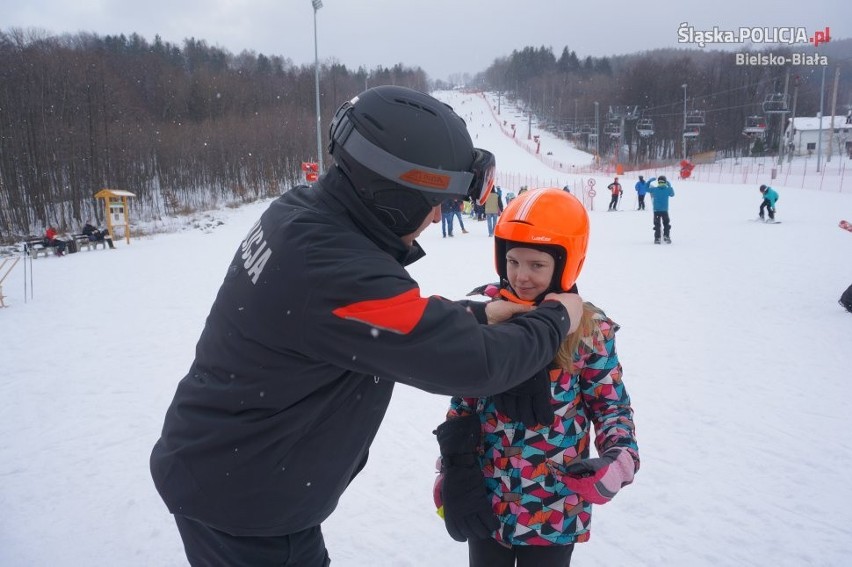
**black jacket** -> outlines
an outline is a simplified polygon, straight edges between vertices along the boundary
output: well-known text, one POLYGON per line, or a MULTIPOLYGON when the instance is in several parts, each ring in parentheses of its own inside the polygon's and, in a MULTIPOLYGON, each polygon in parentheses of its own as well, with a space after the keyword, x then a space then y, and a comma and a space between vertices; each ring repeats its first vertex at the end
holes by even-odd
POLYGON ((318 525, 331 514, 345 488, 366 463, 369 448, 385 414, 396 381, 437 394, 479 396, 504 391, 550 363, 568 328, 568 318, 562 305, 554 302, 504 325, 483 326, 464 305, 436 297, 424 298, 404 267, 424 255, 418 244, 410 248, 374 217, 335 168, 312 187, 296 187, 271 204, 238 249, 205 324, 190 371, 180 382, 150 459, 155 485, 172 513, 188 516, 234 535, 283 535, 318 525))

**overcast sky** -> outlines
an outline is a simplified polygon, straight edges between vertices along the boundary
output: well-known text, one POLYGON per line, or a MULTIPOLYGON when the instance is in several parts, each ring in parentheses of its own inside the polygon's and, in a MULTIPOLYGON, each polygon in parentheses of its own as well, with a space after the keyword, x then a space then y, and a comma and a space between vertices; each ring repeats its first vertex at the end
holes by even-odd
MULTIPOLYGON (((421 67, 434 79, 447 79, 451 74, 484 71, 495 59, 527 46, 550 46, 558 57, 566 45, 581 57, 625 54, 662 47, 698 47, 693 44, 678 42, 678 26, 684 22, 698 31, 713 30, 729 31, 744 27, 804 27, 809 35, 828 26, 834 39, 852 38, 852 4, 847 0, 816 0, 781 3, 768 0, 713 0, 690 6, 684 1, 594 2, 493 0, 325 0, 317 15, 319 55, 321 62, 333 59, 353 70, 362 65, 368 68, 398 64, 421 67)), ((244 50, 287 57, 297 65, 314 63, 313 7, 310 0, 73 0, 0 0, 0 25, 5 31, 12 27, 39 28, 55 34, 85 31, 101 35, 137 32, 151 42, 157 33, 165 40, 182 46, 183 38, 194 37, 237 54, 244 50)))

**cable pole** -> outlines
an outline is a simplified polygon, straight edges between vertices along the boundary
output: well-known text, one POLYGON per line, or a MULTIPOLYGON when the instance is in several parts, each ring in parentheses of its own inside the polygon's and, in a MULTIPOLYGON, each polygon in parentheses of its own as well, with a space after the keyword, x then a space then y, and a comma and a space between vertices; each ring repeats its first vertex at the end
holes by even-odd
POLYGON ((835 117, 838 88, 840 73, 840 66, 836 67, 832 98, 831 113, 829 127, 828 154, 827 152, 826 163, 830 162, 833 151, 834 115, 835 117))

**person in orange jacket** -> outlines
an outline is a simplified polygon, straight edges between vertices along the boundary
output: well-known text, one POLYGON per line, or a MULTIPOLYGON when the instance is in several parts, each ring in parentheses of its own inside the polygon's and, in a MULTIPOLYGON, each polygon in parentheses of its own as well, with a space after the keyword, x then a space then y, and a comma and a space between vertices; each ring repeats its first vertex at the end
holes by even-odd
POLYGON ((611 201, 609 204, 608 210, 613 211, 617 210, 618 201, 623 193, 622 185, 619 182, 618 177, 615 177, 613 183, 608 185, 608 189, 610 189, 612 196, 611 201))
POLYGON ((66 241, 57 238, 57 232, 54 227, 47 227, 43 241, 44 247, 56 247, 56 256, 61 256, 65 254, 66 246, 66 241))

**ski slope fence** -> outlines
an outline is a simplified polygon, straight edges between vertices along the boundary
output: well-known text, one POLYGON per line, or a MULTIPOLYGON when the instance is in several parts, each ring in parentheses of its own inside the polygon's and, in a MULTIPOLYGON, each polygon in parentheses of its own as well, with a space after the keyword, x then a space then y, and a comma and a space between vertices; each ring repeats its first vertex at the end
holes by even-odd
MULTIPOLYGON (((669 179, 684 182, 692 180, 711 183, 774 185, 844 193, 852 193, 852 183, 844 180, 852 158, 844 155, 834 155, 830 161, 823 160, 818 164, 815 156, 797 157, 778 164, 778 156, 727 158, 708 163, 697 163, 688 179, 680 179, 679 159, 645 169, 637 169, 625 166, 633 175, 644 174, 649 176, 666 175, 669 179)), ((616 165, 608 162, 596 162, 592 156, 588 164, 572 164, 541 154, 539 145, 535 141, 517 137, 517 130, 506 127, 482 92, 478 92, 479 96, 483 98, 501 132, 518 146, 555 171, 553 177, 546 177, 498 171, 497 183, 506 191, 516 193, 522 187, 562 187, 568 184, 578 196, 581 189, 587 190, 587 179, 570 179, 574 175, 602 176, 616 174, 616 165)))

